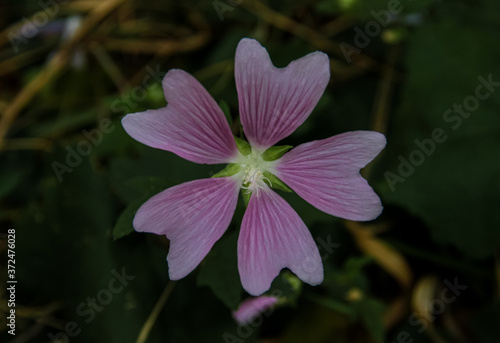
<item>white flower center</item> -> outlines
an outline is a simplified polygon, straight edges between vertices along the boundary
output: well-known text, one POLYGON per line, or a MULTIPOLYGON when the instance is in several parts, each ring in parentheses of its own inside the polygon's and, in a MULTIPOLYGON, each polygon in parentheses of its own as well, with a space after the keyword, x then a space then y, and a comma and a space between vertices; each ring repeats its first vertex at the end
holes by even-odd
POLYGON ((269 181, 265 176, 264 178, 263 171, 259 168, 253 168, 249 166, 244 170, 244 174, 242 188, 247 190, 248 193, 252 193, 255 192, 255 195, 258 196, 260 195, 260 190, 267 187, 265 180, 269 181))
POLYGON ((249 155, 245 156, 241 155, 237 163, 241 166, 241 170, 240 174, 242 182, 242 188, 246 190, 248 193, 252 193, 256 196, 259 196, 261 190, 267 188, 272 183, 264 175, 265 172, 273 172, 275 163, 262 160, 261 152, 252 151, 249 155))

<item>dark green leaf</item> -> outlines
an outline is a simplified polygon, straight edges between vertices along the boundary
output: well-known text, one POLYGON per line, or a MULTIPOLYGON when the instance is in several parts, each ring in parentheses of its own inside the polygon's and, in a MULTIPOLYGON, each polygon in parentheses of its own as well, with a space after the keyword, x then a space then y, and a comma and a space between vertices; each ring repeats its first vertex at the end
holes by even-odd
POLYGON ((219 241, 213 248, 209 254, 205 259, 200 266, 197 278, 197 284, 200 286, 208 286, 217 297, 229 308, 235 310, 238 306, 240 302, 243 290, 240 281, 237 266, 237 258, 236 251, 238 232, 234 232, 219 241))
MULTIPOLYGON (((390 142, 386 156, 389 166, 385 174, 386 180, 383 190, 388 201, 408 209, 411 213, 421 218, 429 227, 434 239, 444 245, 451 244, 470 256, 479 258, 491 256, 500 243, 500 231, 491 229, 500 226, 500 218, 497 214, 500 203, 500 182, 498 178, 500 174, 500 120, 498 113, 500 102, 498 83, 500 79, 500 68, 496 56, 500 56, 500 45, 489 43, 500 34, 499 28, 485 28, 482 24, 466 25, 459 19, 448 19, 437 22, 429 22, 415 31, 411 37, 407 60, 408 76, 401 106, 392 125, 400 128, 387 140, 390 142), (494 83, 488 87, 496 93, 480 101, 476 96, 478 90, 488 94, 487 84, 490 77, 494 83), (442 64, 435 61, 447 61, 442 64), (460 40, 453 39, 458 35, 460 40)), ((483 9, 483 13, 478 9, 475 13, 487 22, 489 13, 498 10, 498 3, 489 10, 483 9)), ((454 10, 467 17, 466 8, 454 10)))
POLYGON ((361 316, 367 328, 376 342, 383 342, 385 333, 383 320, 383 316, 385 308, 383 303, 375 299, 371 298, 367 298, 362 301, 360 305, 361 316))
POLYGON ((130 234, 130 233, 134 232, 133 221, 135 214, 140 207, 148 198, 141 199, 130 204, 120 215, 113 229, 113 240, 116 240, 130 234))

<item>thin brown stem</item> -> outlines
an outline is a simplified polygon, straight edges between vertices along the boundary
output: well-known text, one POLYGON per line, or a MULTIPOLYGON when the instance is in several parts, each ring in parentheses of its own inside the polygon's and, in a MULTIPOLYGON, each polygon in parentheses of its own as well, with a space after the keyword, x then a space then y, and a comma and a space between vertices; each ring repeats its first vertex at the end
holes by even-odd
POLYGON ((143 325, 136 341, 136 343, 145 343, 159 315, 165 304, 172 292, 176 284, 176 281, 169 281, 166 286, 159 298, 152 311, 146 321, 143 325))

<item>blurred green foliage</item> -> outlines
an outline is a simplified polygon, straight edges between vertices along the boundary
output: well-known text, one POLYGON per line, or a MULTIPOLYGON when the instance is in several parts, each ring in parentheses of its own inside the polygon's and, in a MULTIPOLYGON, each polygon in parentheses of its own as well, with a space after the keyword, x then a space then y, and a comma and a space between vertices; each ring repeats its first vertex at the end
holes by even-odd
MULTIPOLYGON (((233 74, 234 51, 241 37, 254 37, 266 46, 276 66, 284 67, 292 60, 319 49, 329 53, 333 79, 309 120, 279 145, 296 145, 347 131, 377 129, 385 131, 389 145, 366 175, 386 206, 378 221, 363 226, 397 251, 405 263, 394 268, 413 277, 405 287, 377 257, 386 252, 378 245, 373 257, 341 220, 320 212, 294 194, 280 192, 304 220, 317 242, 325 264, 325 282, 319 287, 294 287, 286 270, 274 282, 270 291, 281 291, 287 303, 264 317, 263 323, 240 328, 230 314, 246 297, 237 274, 236 242, 245 204, 240 200, 231 226, 194 273, 177 283, 148 336, 147 342, 399 342, 406 332, 411 342, 498 342, 500 246, 500 89, 499 3, 495 0, 461 1, 404 0, 398 1, 333 0, 268 2, 240 1, 155 1, 126 1, 99 22, 71 53, 85 62, 68 64, 59 75, 50 80, 25 105, 9 128, 0 157, 0 233, 16 229, 16 340, 6 332, 7 294, 2 286, 0 333, 3 342, 50 342, 52 337, 76 333, 70 342, 135 342, 167 283, 168 239, 133 232, 132 222, 135 211, 149 197, 166 188, 194 179, 211 177, 225 167, 192 164, 171 153, 146 147, 130 138, 119 124, 123 114, 166 106, 159 80, 147 85, 145 76, 153 70, 185 69, 199 79, 223 109, 235 133, 239 129, 238 106, 233 74), (420 304, 427 308, 432 300, 439 300, 444 280, 457 279, 468 288, 421 331, 422 323, 410 320, 420 304), (131 278, 120 292, 110 293, 112 279, 124 271, 131 278), (423 278, 430 275, 441 281, 435 289, 421 288, 423 278), (354 48, 351 63, 341 52, 342 43, 354 48), (480 100, 476 90, 479 85, 490 92, 488 97, 480 100), (108 132, 98 130, 106 117, 112 120, 108 132), (368 24, 380 27, 380 34, 370 35, 368 24), (173 42, 179 47, 169 53, 161 49, 173 42), (422 293, 429 294, 428 302, 417 302, 422 293), (356 46, 362 32, 367 46, 356 46), (391 5, 399 11, 384 17, 391 5), (433 132, 443 130, 437 141, 433 132), (384 126, 375 124, 387 116, 384 126), (87 147, 89 154, 78 153, 87 147)), ((60 38, 67 19, 72 16, 89 17, 96 5, 93 1, 66 2, 51 8, 48 24, 37 27, 38 34, 23 41, 9 39, 34 13, 44 10, 39 1, 8 1, 0 5, 3 28, 0 56, 0 112, 4 112, 24 89, 47 69, 47 59, 66 45, 60 38)), ((7 279, 7 244, 1 236, 1 280, 7 279)))

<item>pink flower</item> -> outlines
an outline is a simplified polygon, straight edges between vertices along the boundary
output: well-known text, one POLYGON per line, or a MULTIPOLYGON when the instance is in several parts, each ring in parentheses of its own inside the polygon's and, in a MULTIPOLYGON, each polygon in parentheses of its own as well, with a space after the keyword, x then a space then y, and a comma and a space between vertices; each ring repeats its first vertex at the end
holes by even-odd
POLYGON ((242 39, 238 45, 235 60, 235 76, 238 93, 240 116, 244 132, 251 146, 251 153, 244 155, 239 151, 223 112, 201 84, 188 73, 175 69, 169 71, 162 82, 168 107, 129 114, 121 121, 128 134, 138 141, 152 147, 170 151, 192 162, 206 164, 231 163, 234 168, 231 176, 190 181, 170 188, 152 197, 136 213, 133 224, 136 231, 166 235, 171 243, 167 258, 170 278, 176 280, 185 277, 198 265, 229 226, 236 207, 239 191, 252 192, 242 223, 238 243, 238 265, 242 285, 251 295, 259 295, 269 289, 271 283, 283 268, 288 268, 310 286, 320 284, 323 279, 323 266, 317 246, 305 224, 289 204, 269 187, 269 173, 279 178, 300 196, 319 209, 329 214, 351 220, 372 220, 382 212, 381 200, 358 172, 382 150, 387 141, 381 133, 366 131, 355 131, 300 145, 273 161, 264 160, 262 153, 289 135, 305 121, 319 100, 330 79, 328 56, 321 52, 314 52, 292 62, 285 68, 274 67, 266 50, 254 39, 242 39))
POLYGON ((233 316, 240 326, 245 325, 249 323, 254 319, 258 317, 260 314, 265 312, 274 308, 279 299, 274 296, 269 296, 263 295, 257 297, 249 298, 242 302, 237 310, 233 312, 233 316))

